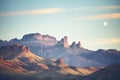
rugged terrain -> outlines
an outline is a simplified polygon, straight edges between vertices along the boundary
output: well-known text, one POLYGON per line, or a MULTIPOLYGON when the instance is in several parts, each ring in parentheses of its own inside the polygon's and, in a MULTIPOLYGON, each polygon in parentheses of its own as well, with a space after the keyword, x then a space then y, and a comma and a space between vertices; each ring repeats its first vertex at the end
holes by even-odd
POLYGON ((1 47, 4 46, 17 44, 22 45, 24 45, 30 48, 31 52, 34 54, 44 58, 52 58, 57 59, 61 58, 64 59, 64 62, 69 65, 71 66, 82 67, 96 66, 97 67, 105 66, 115 64, 119 64, 120 62, 120 51, 114 49, 110 49, 106 50, 100 49, 96 51, 94 51, 86 49, 82 46, 80 41, 77 43, 73 41, 73 42, 70 46, 68 42, 68 37, 66 36, 60 40, 58 40, 54 37, 49 35, 42 35, 39 33, 30 33, 32 34, 27 34, 22 37, 22 39, 17 39, 17 38, 9 40, 10 41, 6 41, 0 40, 0 45, 1 47))
POLYGON ((73 41, 73 42, 70 46, 68 42, 68 37, 66 36, 60 40, 58 40, 54 37, 49 35, 42 35, 38 33, 33 33, 31 34, 24 35, 22 39, 11 39, 10 41, 6 41, 0 40, 0 80, 120 80, 120 68, 119 70, 120 64, 120 51, 114 49, 110 49, 106 50, 100 49, 96 51, 94 51, 86 49, 82 46, 80 41, 77 43, 73 41))
POLYGON ((14 80, 21 79, 26 80, 24 79, 29 79, 29 77, 33 77, 29 80, 38 79, 45 79, 43 78, 48 79, 46 78, 50 77, 57 80, 57 77, 61 77, 59 76, 61 75, 63 79, 67 77, 68 75, 75 76, 79 76, 77 75, 83 76, 87 75, 96 71, 97 70, 99 69, 95 68, 82 68, 70 66, 64 63, 64 60, 61 58, 57 60, 48 58, 45 59, 32 53, 29 49, 28 47, 19 45, 20 44, 15 44, 17 45, 5 46, 1 47, 0 50, 0 79, 3 80, 3 79, 6 80, 11 80, 9 79, 14 80))

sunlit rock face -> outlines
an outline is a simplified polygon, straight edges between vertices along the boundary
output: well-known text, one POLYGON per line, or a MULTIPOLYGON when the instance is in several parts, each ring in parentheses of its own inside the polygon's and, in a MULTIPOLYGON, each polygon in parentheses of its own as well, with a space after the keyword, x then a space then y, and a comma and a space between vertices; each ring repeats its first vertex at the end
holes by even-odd
POLYGON ((59 41, 58 42, 56 45, 56 47, 61 47, 68 48, 69 47, 68 40, 67 36, 66 36, 59 41))
POLYGON ((64 47, 67 48, 69 47, 68 40, 67 36, 65 36, 63 40, 64 40, 64 47))
MULTIPOLYGON (((34 72, 36 71, 47 70, 49 69, 47 65, 43 64, 42 62, 44 59, 43 58, 32 53, 28 47, 24 45, 16 44, 17 45, 12 45, 4 46, 0 47, 0 64, 4 66, 8 66, 6 67, 11 70, 11 69, 15 68, 15 71, 25 72, 34 71, 34 72)), ((2 67, 1 65, 0 67, 2 67)))
MULTIPOLYGON (((31 79, 30 80, 38 79, 37 80, 45 80, 50 78, 48 77, 52 77, 52 80, 56 80, 56 76, 57 78, 57 79, 61 77, 62 74, 62 78, 59 80, 62 80, 70 78, 69 80, 77 79, 76 80, 82 79, 83 80, 87 79, 89 80, 94 79, 98 79, 98 78, 103 80, 110 79, 116 80, 119 79, 118 74, 120 70, 119 67, 120 66, 119 64, 115 65, 111 65, 111 66, 104 67, 104 64, 103 67, 95 66, 96 62, 98 62, 97 59, 100 55, 94 55, 97 54, 103 54, 109 57, 109 56, 117 58, 119 58, 119 52, 119 51, 111 49, 107 50, 99 50, 94 53, 89 53, 90 55, 87 54, 87 57, 85 53, 85 56, 79 54, 69 55, 66 56, 67 61, 70 61, 71 63, 66 64, 65 61, 66 63, 65 57, 64 57, 57 59, 46 59, 39 56, 33 54, 28 47, 24 45, 17 44, 15 45, 4 46, 0 48, 0 79, 9 80, 9 79, 13 79, 17 80, 18 79, 27 80, 31 79), (74 66, 77 64, 85 65, 84 66, 84 68, 81 67, 83 66, 74 66), (90 59, 92 56, 97 58, 94 58, 90 59), (8 57, 8 53, 10 58, 6 58, 8 57), (118 56, 118 57, 115 57, 115 55, 118 56), (71 65, 72 62, 74 65, 71 65), (86 68, 85 64, 86 65, 88 65, 86 68), (76 60, 75 61, 75 62, 72 61, 76 60), (13 54, 12 56, 10 55, 13 54), (102 75, 104 74, 105 76, 102 75), (5 78, 8 77, 10 78, 5 78), (2 51, 3 53, 1 53, 2 51), (2 54, 4 53, 4 55, 2 54), (64 79, 63 77, 64 75, 64 79), (107 75, 107 79, 106 77, 107 75), (16 54, 18 55, 15 55, 16 54), (87 58, 89 59, 86 59, 87 58), (92 60, 93 59, 95 60, 92 60), (92 62, 93 61, 95 62, 92 62), (44 79, 43 78, 44 76, 44 79), (71 78, 72 76, 72 79, 71 78)), ((103 57, 105 58, 109 59, 107 57, 103 57)), ((65 47, 64 49, 66 49, 65 47)), ((118 61, 120 61, 119 59, 118 61)))

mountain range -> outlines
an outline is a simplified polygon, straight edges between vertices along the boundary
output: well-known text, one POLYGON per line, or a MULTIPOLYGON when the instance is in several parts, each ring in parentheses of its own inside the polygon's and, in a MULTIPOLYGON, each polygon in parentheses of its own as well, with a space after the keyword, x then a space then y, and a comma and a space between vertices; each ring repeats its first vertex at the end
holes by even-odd
POLYGON ((56 60, 56 59, 47 58, 43 58, 34 54, 30 51, 28 47, 24 46, 23 46, 16 44, 17 45, 4 46, 0 48, 0 79, 3 80, 16 80, 17 78, 17 76, 25 76, 23 77, 18 77, 18 79, 27 80, 25 79, 33 76, 31 75, 36 75, 31 79, 29 80, 34 80, 33 78, 35 77, 36 78, 39 73, 39 75, 43 75, 45 76, 41 76, 40 79, 42 78, 46 78, 47 77, 52 75, 50 74, 56 75, 55 77, 60 75, 58 74, 63 74, 64 76, 62 77, 66 77, 66 75, 81 75, 81 76, 89 74, 94 72, 98 69, 96 68, 91 69, 89 68, 79 68, 67 65, 68 64, 65 64, 63 59, 61 58, 56 60), (44 73, 41 72, 46 72, 44 73), (4 76, 9 76, 7 77, 4 76))
POLYGON ((73 42, 70 46, 68 42, 68 37, 66 36, 60 40, 58 40, 54 37, 49 35, 42 35, 39 33, 30 33, 32 34, 28 34, 24 35, 22 39, 17 39, 17 38, 6 41, 0 40, 0 80, 119 80, 120 78, 119 76, 120 72, 119 65, 120 67, 120 51, 119 51, 115 49, 110 49, 106 50, 100 49, 96 51, 94 51, 86 49, 82 46, 80 41, 77 43, 73 41, 73 42))
MULTIPOLYGON (((82 68, 80 67, 71 66, 67 64, 65 64, 64 60, 62 58, 58 59, 47 58, 43 58, 32 53, 28 47, 24 46, 23 46, 16 44, 17 45, 4 46, 0 48, 0 80, 35 80, 65 80, 63 79, 68 80, 99 80, 97 79, 106 80, 118 80, 120 79, 119 75, 120 71, 119 68, 120 64, 108 65, 110 66, 104 67, 95 67, 91 66, 82 68)), ((78 62, 79 64, 79 61, 78 62)))
POLYGON ((19 39, 15 38, 8 41, 6 41, 0 40, 0 45, 1 47, 4 46, 17 44, 22 45, 24 45, 30 48, 31 52, 35 54, 44 58, 52 58, 56 59, 63 58, 66 64, 70 65, 71 66, 81 67, 98 66, 105 66, 107 65, 120 63, 120 51, 114 49, 110 49, 106 50, 100 49, 96 51, 94 51, 83 48, 80 41, 77 43, 73 41, 71 45, 69 45, 68 41, 68 37, 66 36, 60 40, 58 40, 54 37, 49 35, 42 35, 39 33, 30 33, 32 34, 27 34, 22 37, 22 39, 19 39), (77 62, 80 61, 80 63, 77 62), (85 63, 87 64, 84 64, 85 63))

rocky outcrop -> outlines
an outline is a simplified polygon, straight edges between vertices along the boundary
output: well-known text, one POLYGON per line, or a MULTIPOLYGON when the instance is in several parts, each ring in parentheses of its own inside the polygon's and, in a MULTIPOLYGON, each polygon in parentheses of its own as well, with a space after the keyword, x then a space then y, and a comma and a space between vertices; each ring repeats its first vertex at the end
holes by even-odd
POLYGON ((47 41, 56 41, 56 38, 52 36, 48 35, 42 35, 42 40, 47 41))
POLYGON ((23 47, 22 45, 22 51, 25 52, 29 52, 31 50, 29 48, 24 45, 23 47))
POLYGON ((39 33, 31 33, 33 34, 28 34, 24 35, 22 39, 21 40, 23 41, 30 40, 43 41, 56 41, 56 38, 52 36, 48 35, 42 35, 39 33))
POLYGON ((59 41, 58 40, 57 46, 60 47, 68 48, 69 47, 68 40, 67 36, 66 36, 63 38, 59 41))
POLYGON ((75 48, 77 48, 77 46, 76 42, 73 41, 71 45, 69 46, 74 49, 75 48))
POLYGON ((42 40, 42 35, 38 33, 33 34, 35 33, 31 34, 28 34, 24 35, 22 39, 23 41, 28 40, 42 40))
POLYGON ((67 35, 66 37, 65 35, 64 40, 64 47, 67 48, 69 47, 67 35))
POLYGON ((80 40, 76 46, 79 48, 81 48, 81 45, 80 40))
POLYGON ((4 46, 0 47, 0 56, 5 59, 9 59, 7 60, 12 59, 22 54, 22 53, 26 54, 30 52, 29 48, 24 45, 23 46, 18 44, 14 44, 16 45, 12 45, 4 46))
POLYGON ((77 43, 73 41, 71 45, 69 46, 74 49, 77 48, 81 48, 81 44, 79 40, 78 44, 75 44, 77 43))
POLYGON ((8 44, 8 45, 12 44, 10 45, 16 44, 20 44, 25 45, 30 47, 31 46, 37 46, 42 47, 46 46, 47 47, 55 45, 57 42, 56 38, 52 36, 48 35, 42 35, 39 33, 30 33, 32 34, 27 34, 22 37, 22 39, 18 39, 16 38, 9 40, 11 41, 6 42, 6 44, 5 43, 3 44, 2 40, 1 42, 0 40, 0 45, 4 45, 8 44))

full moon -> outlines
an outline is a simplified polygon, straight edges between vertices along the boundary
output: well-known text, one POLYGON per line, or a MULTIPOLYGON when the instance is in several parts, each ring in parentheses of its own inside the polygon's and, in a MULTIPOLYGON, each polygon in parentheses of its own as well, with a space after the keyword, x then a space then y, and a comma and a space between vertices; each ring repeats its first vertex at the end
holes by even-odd
POLYGON ((103 26, 105 26, 109 25, 108 24, 107 20, 106 22, 105 20, 103 24, 105 25, 103 26))

